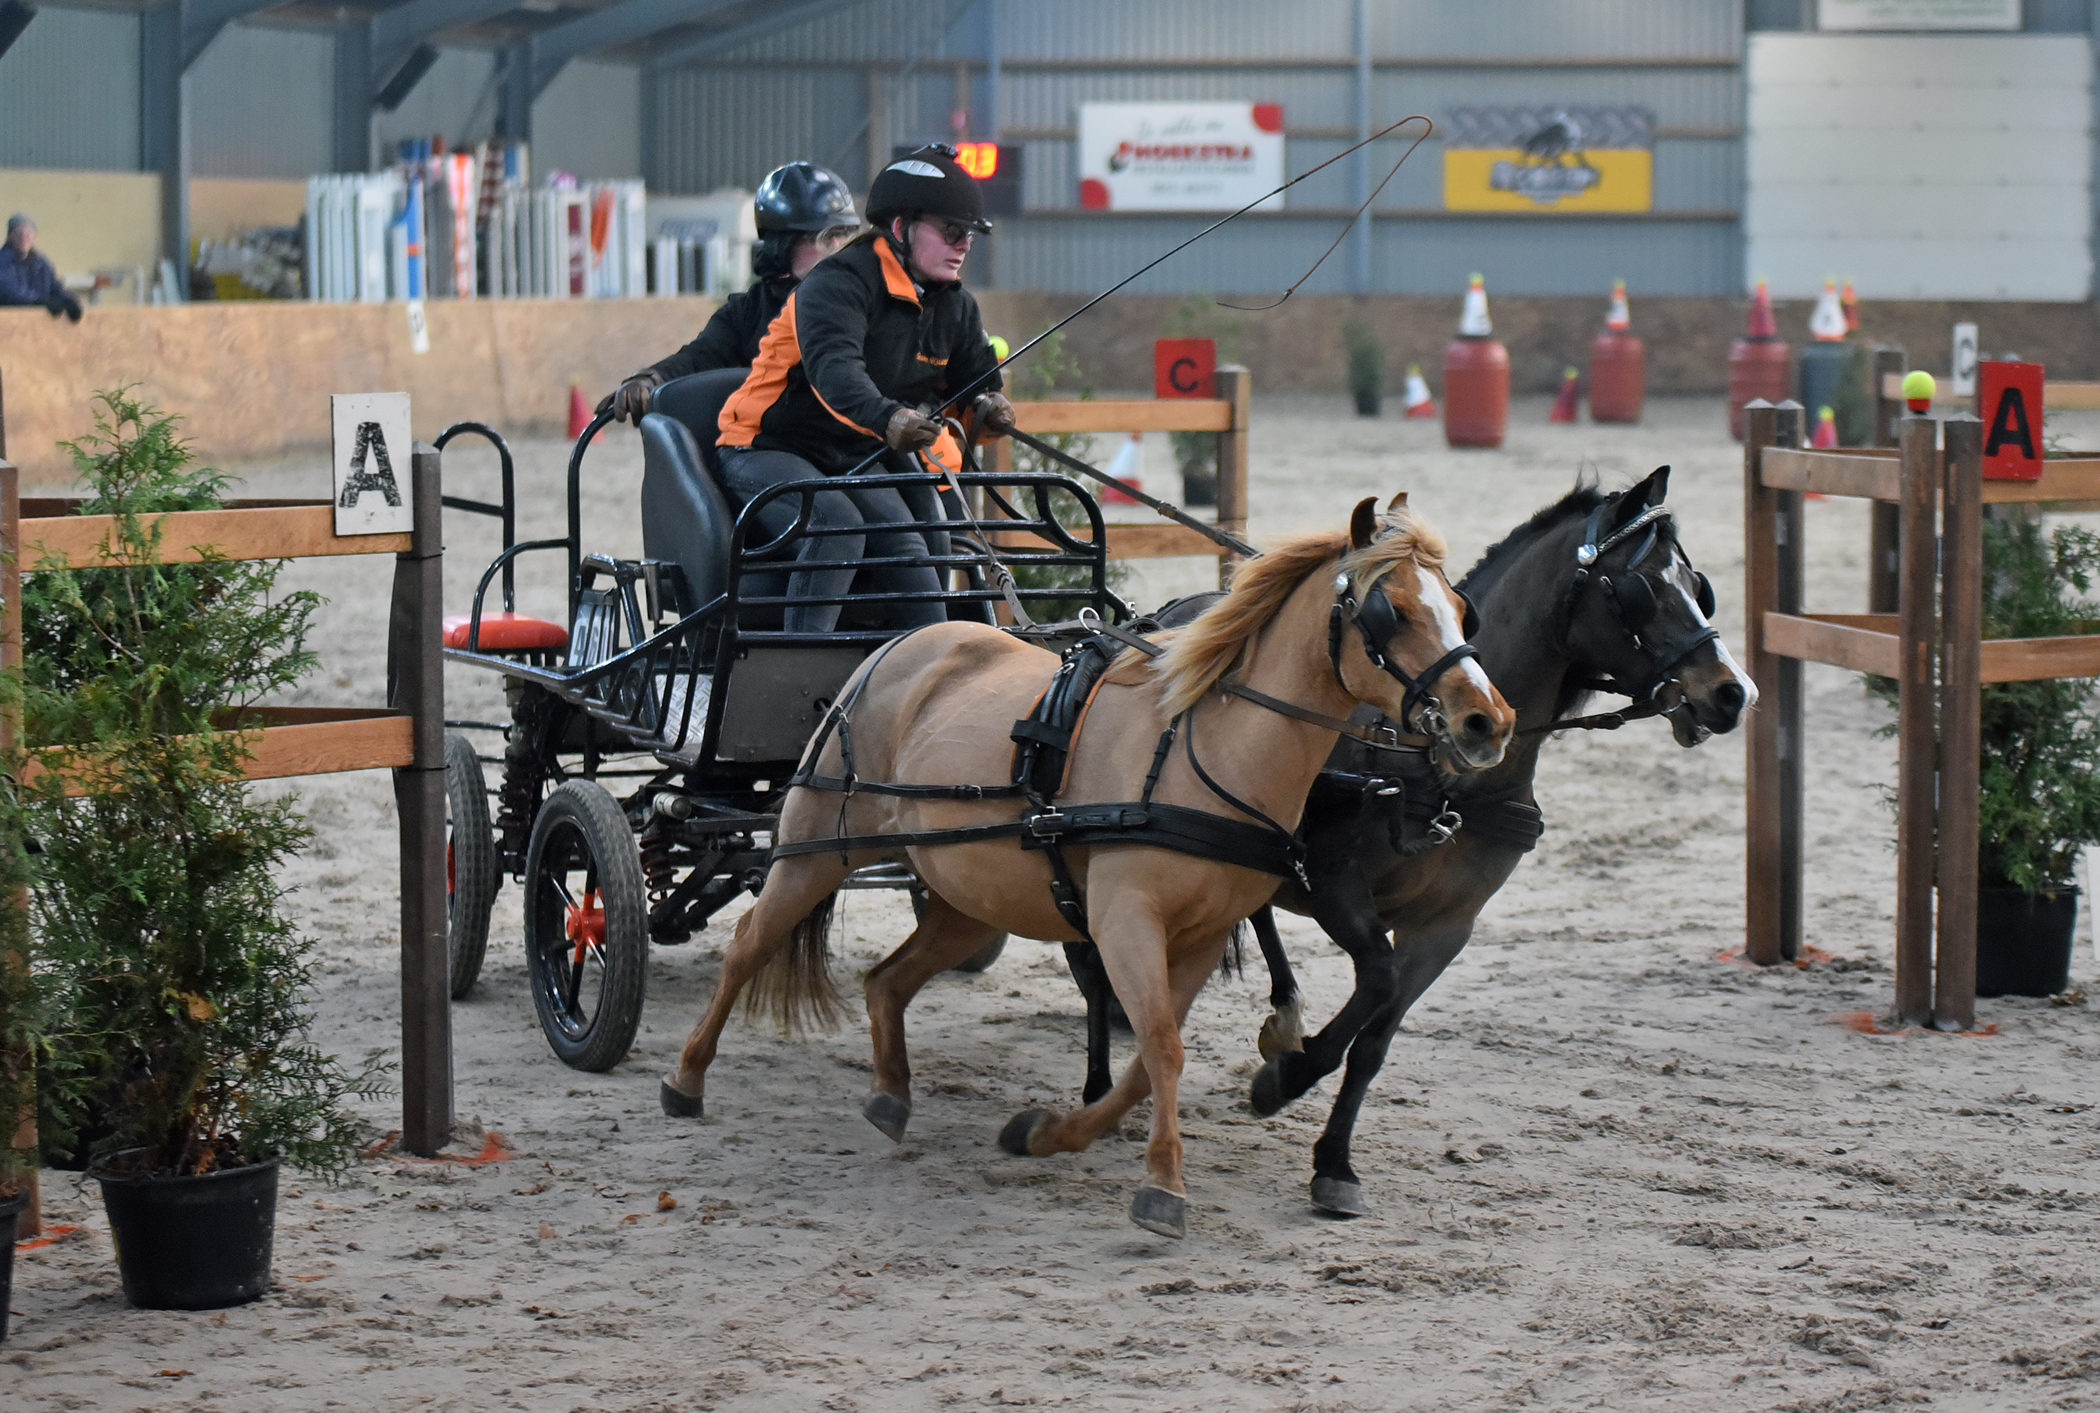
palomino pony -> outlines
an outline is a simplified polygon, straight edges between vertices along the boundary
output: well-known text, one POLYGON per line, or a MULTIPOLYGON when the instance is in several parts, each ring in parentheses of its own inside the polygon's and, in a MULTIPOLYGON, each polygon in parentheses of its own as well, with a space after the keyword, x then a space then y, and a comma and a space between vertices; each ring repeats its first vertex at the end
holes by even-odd
POLYGON ((1075 741, 1058 799, 1016 819, 1010 787, 955 784, 1008 778, 1017 718, 1027 718, 1059 664, 1051 654, 987 627, 954 622, 899 637, 858 671, 807 751, 781 811, 773 862, 759 898, 738 924, 713 998, 661 1092, 666 1113, 697 1116, 720 1035, 739 994, 765 970, 783 1019, 836 1015, 826 952, 828 902, 852 870, 878 861, 906 861, 930 895, 916 930, 864 982, 876 1064, 866 1116, 897 1139, 911 1111, 903 1010, 920 987, 1003 931, 1057 941, 1091 935, 1138 1034, 1139 1058, 1104 1099, 1062 1117, 1032 1110, 1009 1123, 1006 1139, 1038 1154, 1083 1149, 1149 1092, 1157 1094, 1144 1180, 1131 1205, 1138 1226, 1177 1238, 1186 1228, 1177 1106, 1182 1021, 1236 924, 1269 899, 1296 853, 1290 830, 1346 716, 1360 704, 1437 733, 1440 754, 1461 773, 1500 761, 1515 720, 1462 640, 1463 603, 1441 575, 1442 540, 1404 512, 1381 524, 1368 500, 1357 507, 1349 532, 1292 540, 1244 567, 1226 599, 1155 662, 1127 653, 1103 681, 1075 741), (1206 829, 1266 840, 1266 868, 1187 841, 1206 829), (1117 819, 1135 827, 1065 834, 1068 818, 1117 819), (1145 822, 1159 816, 1181 821, 1180 842, 1163 844, 1145 822))
POLYGON ((1637 716, 1662 715, 1684 748, 1732 729, 1758 693, 1710 623, 1713 591, 1682 550, 1665 503, 1669 467, 1609 497, 1583 484, 1490 549, 1460 583, 1478 604, 1481 659, 1517 710, 1520 730, 1501 763, 1464 779, 1396 778, 1390 755, 1342 740, 1302 816, 1309 888, 1286 882, 1274 905, 1312 916, 1356 964, 1356 988, 1334 1020, 1295 1049, 1299 995, 1266 908, 1253 918, 1272 972, 1277 1013, 1263 1029, 1266 1064, 1252 1082, 1251 1104, 1261 1115, 1277 1112, 1347 1060, 1346 1074, 1314 1154, 1313 1205, 1329 1212, 1355 1216, 1369 1210, 1349 1155, 1355 1119, 1403 1016, 1465 946, 1477 916, 1533 845, 1540 827, 1532 786, 1540 748, 1553 731, 1581 724, 1610 728, 1637 716), (1430 806, 1461 820, 1446 842, 1408 838, 1407 804, 1427 788, 1430 806), (1636 705, 1618 713, 1571 721, 1591 692, 1629 696, 1636 705))

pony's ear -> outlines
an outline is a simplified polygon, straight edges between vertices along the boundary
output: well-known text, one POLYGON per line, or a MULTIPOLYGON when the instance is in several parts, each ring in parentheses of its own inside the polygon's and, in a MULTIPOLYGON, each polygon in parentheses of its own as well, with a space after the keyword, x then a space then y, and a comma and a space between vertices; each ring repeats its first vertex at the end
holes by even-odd
POLYGON ((1671 466, 1665 465, 1657 468, 1650 476, 1619 495, 1612 520, 1615 525, 1625 523, 1644 511, 1662 504, 1665 498, 1671 466))
POLYGON ((1356 506, 1352 514, 1350 525, 1350 534, 1352 545, 1355 549, 1363 549, 1373 541, 1379 529, 1375 497, 1367 497, 1356 506))
POLYGON ((1408 493, 1403 490, 1393 495, 1385 507, 1385 513, 1389 515, 1396 515, 1407 510, 1408 504, 1408 493))

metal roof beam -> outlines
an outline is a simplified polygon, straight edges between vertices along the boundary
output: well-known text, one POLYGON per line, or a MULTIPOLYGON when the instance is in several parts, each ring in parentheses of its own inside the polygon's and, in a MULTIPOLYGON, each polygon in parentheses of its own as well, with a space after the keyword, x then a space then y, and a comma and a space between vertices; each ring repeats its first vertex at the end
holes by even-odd
POLYGON ((407 3, 374 15, 370 21, 372 62, 376 83, 383 84, 390 79, 419 45, 443 33, 500 16, 518 8, 517 0, 411 0, 407 3))
POLYGON ((544 91, 568 61, 587 53, 636 41, 740 3, 744 0, 624 0, 536 35, 532 39, 534 95, 544 91))
POLYGON ((192 66, 228 23, 283 2, 281 0, 177 0, 180 6, 181 24, 182 67, 185 71, 192 66))
POLYGON ((805 0, 801 3, 784 5, 765 17, 694 38, 655 57, 647 67, 656 71, 678 67, 707 58, 733 47, 786 30, 844 9, 863 3, 867 0, 805 0))

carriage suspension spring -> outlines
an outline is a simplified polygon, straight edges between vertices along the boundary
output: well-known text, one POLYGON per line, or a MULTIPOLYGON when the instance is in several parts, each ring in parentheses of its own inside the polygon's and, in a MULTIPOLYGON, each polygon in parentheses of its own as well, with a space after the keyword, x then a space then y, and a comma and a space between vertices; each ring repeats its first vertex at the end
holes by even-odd
POLYGON ((652 909, 665 900, 676 885, 676 869, 672 859, 673 840, 661 833, 648 833, 641 836, 639 842, 640 860, 646 882, 648 899, 652 909))
POLYGON ((502 867, 516 878, 523 878, 531 836, 541 802, 552 749, 551 733, 552 701, 542 690, 526 689, 515 694, 512 701, 513 725, 506 747, 496 826, 502 867))

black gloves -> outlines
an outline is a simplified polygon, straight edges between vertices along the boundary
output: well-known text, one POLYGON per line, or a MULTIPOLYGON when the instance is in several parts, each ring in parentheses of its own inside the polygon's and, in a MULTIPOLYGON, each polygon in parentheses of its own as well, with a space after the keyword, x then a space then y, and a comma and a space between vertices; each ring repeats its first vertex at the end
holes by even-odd
POLYGON ((63 288, 55 288, 45 301, 45 306, 54 318, 64 314, 71 322, 78 323, 82 317, 83 308, 78 298, 63 288))

